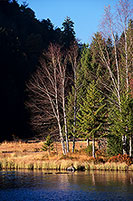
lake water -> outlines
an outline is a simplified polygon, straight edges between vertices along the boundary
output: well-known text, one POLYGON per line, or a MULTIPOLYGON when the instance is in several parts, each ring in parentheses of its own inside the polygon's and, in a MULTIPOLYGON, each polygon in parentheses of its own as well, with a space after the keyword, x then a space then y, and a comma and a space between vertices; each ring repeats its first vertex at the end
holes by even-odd
POLYGON ((133 172, 112 172, 102 171, 78 172, 66 174, 57 174, 57 172, 49 172, 37 171, 0 171, 0 201, 81 201, 113 201, 133 201, 133 172))

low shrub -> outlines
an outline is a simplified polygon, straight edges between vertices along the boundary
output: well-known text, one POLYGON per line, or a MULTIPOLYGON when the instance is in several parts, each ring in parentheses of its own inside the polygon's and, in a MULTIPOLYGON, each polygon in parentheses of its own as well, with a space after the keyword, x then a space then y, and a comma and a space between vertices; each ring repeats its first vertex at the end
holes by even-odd
POLYGON ((65 159, 69 159, 74 160, 72 159, 77 159, 77 157, 76 156, 66 155, 62 155, 60 158, 60 160, 65 159))
POLYGON ((124 155, 119 154, 116 156, 110 157, 108 160, 108 162, 118 162, 123 163, 124 161, 127 165, 131 165, 132 164, 132 160, 131 159, 128 155, 124 154, 124 155))
POLYGON ((98 158, 100 156, 107 157, 107 154, 105 149, 103 148, 104 149, 97 150, 96 153, 95 153, 98 158))
POLYGON ((94 164, 105 163, 106 161, 103 157, 99 157, 93 158, 95 157, 90 157, 88 160, 88 162, 93 162, 94 164))
POLYGON ((88 162, 93 162, 94 163, 96 159, 95 158, 91 156, 90 158, 89 156, 88 162))

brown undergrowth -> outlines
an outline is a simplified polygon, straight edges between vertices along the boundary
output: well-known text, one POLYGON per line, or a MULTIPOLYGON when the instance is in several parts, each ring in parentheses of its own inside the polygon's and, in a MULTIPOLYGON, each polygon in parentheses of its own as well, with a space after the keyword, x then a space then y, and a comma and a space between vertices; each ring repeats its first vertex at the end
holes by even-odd
MULTIPOLYGON (((98 151, 96 153, 96 158, 91 157, 86 151, 86 142, 80 141, 79 140, 76 144, 76 149, 75 153, 71 153, 71 152, 66 155, 63 155, 61 151, 61 146, 60 142, 54 143, 54 151, 48 152, 46 152, 42 151, 42 148, 43 142, 33 142, 27 143, 23 142, 19 141, 21 142, 5 142, 0 145, 0 169, 44 169, 51 170, 49 169, 56 170, 66 170, 69 166, 73 165, 77 170, 110 170, 108 171, 115 170, 133 170, 133 165, 131 159, 127 156, 118 156, 110 158, 106 156, 107 155, 103 153, 98 151)), ((70 150, 72 147, 72 143, 70 143, 70 150)))

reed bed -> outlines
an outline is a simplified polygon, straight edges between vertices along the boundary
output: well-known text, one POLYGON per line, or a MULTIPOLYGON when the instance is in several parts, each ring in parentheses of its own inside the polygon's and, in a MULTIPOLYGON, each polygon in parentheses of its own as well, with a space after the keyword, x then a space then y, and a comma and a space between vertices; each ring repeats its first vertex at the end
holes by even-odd
POLYGON ((0 169, 13 169, 17 170, 19 169, 40 170, 65 170, 72 165, 74 166, 76 170, 91 170, 120 171, 133 171, 133 164, 129 165, 126 164, 128 163, 122 162, 108 162, 103 158, 99 158, 98 160, 94 160, 94 158, 89 156, 83 151, 86 146, 86 142, 78 142, 76 145, 76 149, 78 146, 78 152, 74 153, 68 153, 66 156, 62 155, 61 151, 61 147, 60 143, 55 143, 54 146, 55 147, 54 152, 49 153, 47 152, 43 152, 41 148, 42 148, 43 142, 35 143, 13 142, 7 143, 9 142, 5 142, 0 145, 0 169), (100 161, 104 159, 104 163, 100 161))
POLYGON ((17 170, 20 169, 39 170, 65 170, 72 165, 74 166, 76 170, 96 170, 115 171, 133 171, 133 164, 129 166, 125 163, 109 163, 101 164, 103 163, 97 164, 91 163, 86 161, 84 162, 69 160, 53 160, 37 161, 19 160, 17 161, 6 159, 0 161, 0 169, 13 169, 17 170))

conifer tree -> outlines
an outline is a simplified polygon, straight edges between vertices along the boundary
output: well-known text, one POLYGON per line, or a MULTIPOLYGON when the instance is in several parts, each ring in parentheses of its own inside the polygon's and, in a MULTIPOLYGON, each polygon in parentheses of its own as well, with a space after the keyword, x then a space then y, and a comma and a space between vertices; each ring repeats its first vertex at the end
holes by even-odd
POLYGON ((76 131, 75 126, 76 128, 76 123, 77 107, 77 94, 78 90, 77 85, 77 73, 79 62, 78 63, 79 59, 79 48, 77 42, 74 42, 70 49, 68 53, 69 58, 69 62, 70 62, 73 72, 73 81, 72 94, 70 94, 70 96, 72 95, 73 97, 72 101, 73 101, 72 103, 73 107, 72 109, 73 113, 72 118, 73 116, 73 133, 72 131, 73 141, 72 152, 74 152, 75 148, 75 141, 76 135, 76 131))
POLYGON ((78 104, 81 103, 81 97, 84 97, 86 94, 86 92, 88 85, 92 79, 91 72, 92 71, 91 66, 91 57, 90 48, 86 44, 83 48, 81 56, 80 64, 78 69, 77 72, 77 83, 78 93, 77 100, 78 98, 77 102, 78 104))
POLYGON ((127 93, 125 93, 121 95, 121 107, 119 111, 119 108, 115 106, 117 105, 113 105, 112 108, 109 109, 109 115, 108 113, 109 118, 109 122, 110 126, 109 129, 108 148, 108 152, 113 155, 116 155, 123 152, 122 151, 123 147, 125 151, 131 156, 132 156, 132 140, 133 122, 133 115, 132 117, 133 109, 133 98, 132 100, 131 96, 127 95, 127 93), (124 134, 126 138, 126 140, 125 142, 122 147, 122 141, 121 139, 124 134), (116 140, 117 141, 117 145, 116 142, 116 140), (129 147, 128 145, 129 143, 129 147), (115 145, 116 144, 116 147, 115 145))
POLYGON ((83 50, 82 48, 81 58, 80 62, 78 62, 77 57, 77 49, 75 48, 74 47, 72 52, 76 52, 72 54, 71 55, 71 63, 73 68, 74 74, 74 85, 72 88, 72 90, 70 94, 69 92, 67 107, 67 119, 69 134, 71 136, 73 136, 73 147, 72 152, 74 152, 75 146, 75 139, 77 136, 76 119, 77 113, 80 107, 80 105, 82 102, 81 96, 82 97, 86 96, 86 90, 90 81, 90 76, 89 72, 90 72, 89 68, 91 68, 90 63, 91 59, 90 50, 89 51, 88 45, 84 45, 83 50), (74 58, 76 59, 73 59, 74 58))
POLYGON ((53 142, 50 135, 49 134, 46 138, 46 140, 43 145, 42 148, 43 151, 48 151, 50 154, 51 149, 52 151, 54 147, 53 146, 53 142))
POLYGON ((100 132, 103 131, 103 127, 105 122, 105 105, 104 99, 101 95, 97 88, 95 83, 94 82, 90 83, 87 89, 87 91, 86 96, 82 98, 82 104, 80 104, 80 109, 77 115, 78 123, 78 129, 82 137, 86 139, 89 138, 93 139, 92 140, 92 154, 94 158, 95 156, 95 138, 99 137, 100 136, 100 132))
POLYGON ((100 36, 96 41, 98 45, 99 49, 97 56, 98 60, 107 71, 107 80, 105 75, 102 83, 104 87, 108 92, 108 97, 110 101, 111 99, 111 103, 115 104, 116 111, 119 109, 119 112, 115 112, 115 116, 117 116, 113 119, 115 119, 119 121, 117 122, 114 120, 114 125, 116 125, 115 131, 116 130, 121 136, 121 131, 123 134, 122 136, 122 140, 123 148, 122 153, 125 154, 126 152, 125 147, 127 135, 127 132, 129 129, 127 125, 126 128, 125 133, 123 133, 123 123, 122 104, 122 100, 125 94, 125 90, 129 95, 130 83, 130 72, 132 48, 132 39, 131 30, 128 31, 129 22, 131 18, 132 13, 132 9, 130 5, 130 1, 128 0, 120 0, 116 6, 116 10, 115 15, 112 14, 110 6, 106 7, 105 8, 105 12, 103 20, 101 25, 102 29, 100 35, 100 36), (109 44, 107 44, 109 38, 112 43, 112 51, 110 52, 109 44), (121 36, 120 40, 119 36, 121 36), (117 118, 118 115, 119 118, 117 118))
POLYGON ((62 29, 63 29, 62 36, 62 41, 61 39, 63 46, 67 49, 69 49, 72 44, 74 43, 75 39, 74 23, 71 19, 71 18, 67 16, 64 21, 62 25, 63 26, 62 29))

